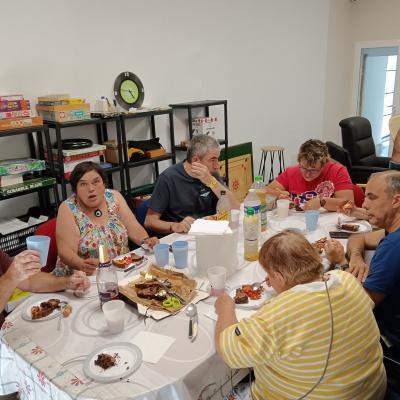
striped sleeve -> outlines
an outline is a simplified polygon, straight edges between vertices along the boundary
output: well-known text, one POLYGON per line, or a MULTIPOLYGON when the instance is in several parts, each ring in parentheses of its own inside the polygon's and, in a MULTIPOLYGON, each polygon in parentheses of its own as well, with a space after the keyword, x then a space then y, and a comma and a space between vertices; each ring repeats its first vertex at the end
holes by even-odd
POLYGON ((244 319, 238 323, 227 328, 222 333, 220 339, 220 349, 227 364, 232 368, 236 368, 253 367, 259 365, 265 364, 274 352, 275 347, 273 338, 264 320, 256 316, 251 316, 253 317, 244 319))

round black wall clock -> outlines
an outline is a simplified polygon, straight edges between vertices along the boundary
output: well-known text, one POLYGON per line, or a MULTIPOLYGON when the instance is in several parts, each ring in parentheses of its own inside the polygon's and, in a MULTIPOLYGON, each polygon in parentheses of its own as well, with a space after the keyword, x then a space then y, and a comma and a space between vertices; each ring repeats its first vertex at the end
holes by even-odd
POLYGON ((142 83, 136 75, 131 72, 126 71, 119 74, 115 80, 114 87, 114 95, 116 100, 121 107, 127 110, 131 107, 138 108, 142 105, 144 98, 144 88, 142 83))

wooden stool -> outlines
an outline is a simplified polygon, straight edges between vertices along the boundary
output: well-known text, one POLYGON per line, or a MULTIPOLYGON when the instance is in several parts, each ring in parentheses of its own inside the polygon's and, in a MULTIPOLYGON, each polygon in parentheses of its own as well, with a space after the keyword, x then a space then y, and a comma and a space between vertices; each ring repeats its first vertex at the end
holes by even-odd
POLYGON ((265 146, 261 148, 262 154, 259 169, 259 175, 262 176, 265 182, 265 165, 267 160, 268 152, 270 156, 270 168, 269 177, 268 184, 275 179, 274 174, 274 169, 275 153, 278 157, 279 169, 279 174, 283 172, 285 168, 284 156, 284 152, 285 148, 281 146, 265 146))

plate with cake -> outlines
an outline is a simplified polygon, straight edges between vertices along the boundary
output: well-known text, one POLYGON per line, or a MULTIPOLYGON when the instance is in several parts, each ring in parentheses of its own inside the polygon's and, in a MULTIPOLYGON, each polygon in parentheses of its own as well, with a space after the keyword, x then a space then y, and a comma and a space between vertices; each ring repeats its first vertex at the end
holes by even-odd
POLYGON ((118 343, 104 345, 98 348, 88 355, 83 364, 83 371, 87 377, 101 383, 107 383, 119 381, 131 375, 139 368, 142 363, 142 353, 139 347, 133 344, 126 342, 116 342, 118 343))
POLYGON ((326 229, 329 231, 346 232, 351 234, 358 233, 363 233, 372 231, 372 228, 370 224, 366 221, 362 220, 351 221, 347 221, 343 222, 339 217, 338 222, 338 223, 326 226, 326 229))
POLYGON ((25 320, 31 322, 45 321, 53 319, 58 317, 62 311, 65 305, 68 304, 69 300, 67 297, 57 294, 45 295, 35 295, 30 298, 29 301, 21 313, 21 317, 25 320))
POLYGON ((234 300, 237 308, 248 309, 248 310, 260 308, 269 298, 276 296, 276 293, 273 288, 264 285, 259 288, 254 288, 249 284, 245 284, 236 287, 231 290, 229 294, 234 300))

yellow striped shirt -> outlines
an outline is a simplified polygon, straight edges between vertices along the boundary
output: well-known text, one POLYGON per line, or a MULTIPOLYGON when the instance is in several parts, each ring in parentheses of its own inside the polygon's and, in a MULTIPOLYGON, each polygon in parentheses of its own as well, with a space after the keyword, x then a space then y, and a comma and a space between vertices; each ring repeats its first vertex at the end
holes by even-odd
MULTIPOLYGON (((253 316, 227 328, 221 333, 220 346, 225 360, 231 368, 254 367, 255 379, 252 389, 253 397, 258 400, 298 399, 308 392, 320 378, 325 366, 331 338, 331 314, 324 282, 313 282, 308 284, 298 285, 270 300, 253 316)), ((386 385, 386 378, 382 360, 382 351, 379 341, 379 331, 372 312, 373 303, 359 283, 351 274, 341 271, 332 271, 327 283, 333 311, 333 342, 326 373, 321 383, 305 398, 310 399, 328 399, 343 400, 347 399, 376 400, 382 398, 386 385)))

